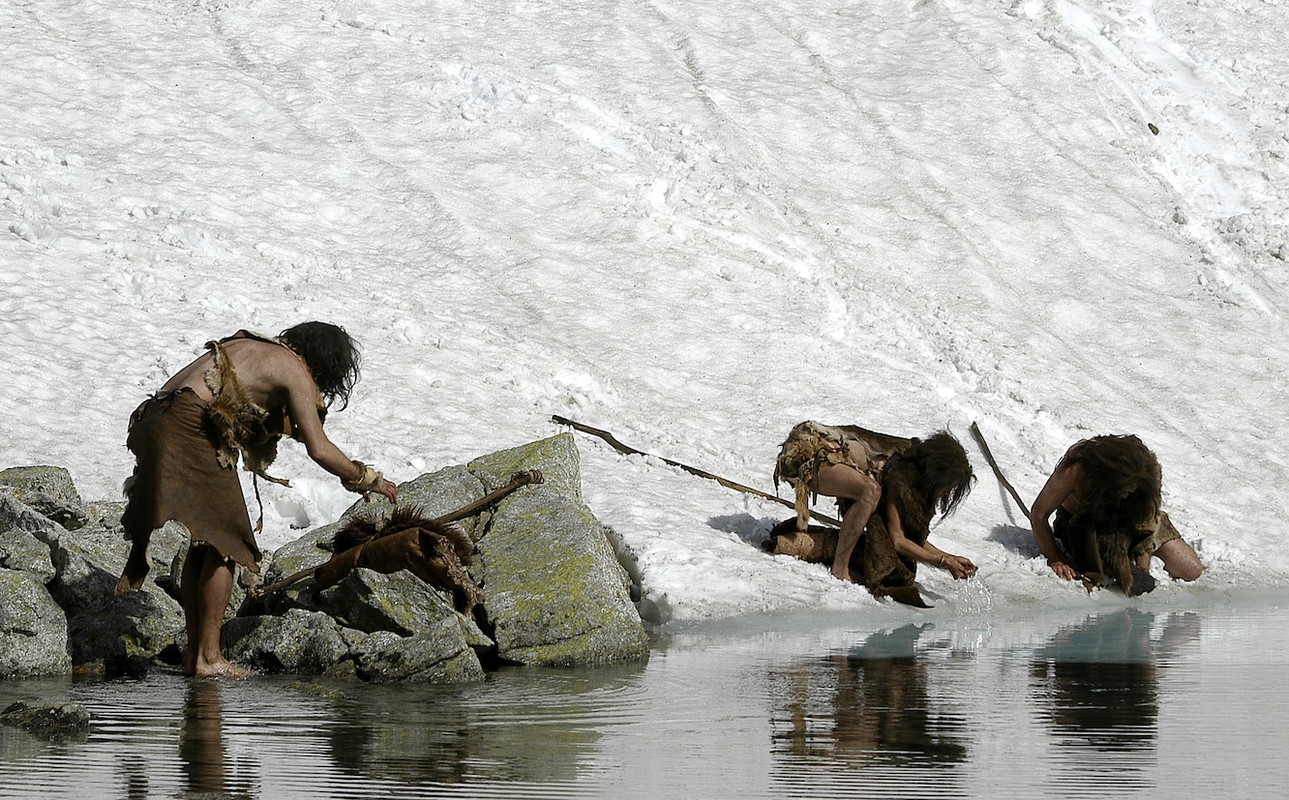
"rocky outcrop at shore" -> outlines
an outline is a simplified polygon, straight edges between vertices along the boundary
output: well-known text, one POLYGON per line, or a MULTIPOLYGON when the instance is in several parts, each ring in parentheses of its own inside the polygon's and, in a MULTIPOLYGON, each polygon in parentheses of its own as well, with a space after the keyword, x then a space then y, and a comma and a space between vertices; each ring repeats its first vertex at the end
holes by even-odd
MULTIPOLYGON (((647 636, 633 602, 630 582, 611 545, 608 532, 582 503, 578 457, 570 434, 563 434, 419 477, 400 486, 400 505, 418 504, 429 517, 440 516, 479 499, 524 470, 540 470, 545 482, 520 488, 486 511, 457 523, 476 547, 469 576, 482 588, 483 604, 459 611, 451 592, 428 584, 405 569, 386 574, 361 567, 348 572, 335 584, 321 590, 308 578, 261 598, 238 589, 224 627, 223 644, 227 657, 261 671, 353 676, 370 681, 462 682, 482 679, 486 672, 510 665, 584 665, 640 659, 648 654, 647 636)), ((0 638, 0 677, 82 673, 119 674, 144 670, 154 663, 177 664, 185 644, 183 615, 176 596, 188 539, 181 526, 171 524, 152 535, 153 570, 140 591, 116 595, 113 591, 129 550, 118 521, 123 504, 82 502, 66 470, 56 467, 21 467, 0 471, 0 638)), ((313 530, 265 557, 265 585, 330 559, 339 522, 313 530)), ((344 515, 387 513, 387 506, 359 502, 344 515)))

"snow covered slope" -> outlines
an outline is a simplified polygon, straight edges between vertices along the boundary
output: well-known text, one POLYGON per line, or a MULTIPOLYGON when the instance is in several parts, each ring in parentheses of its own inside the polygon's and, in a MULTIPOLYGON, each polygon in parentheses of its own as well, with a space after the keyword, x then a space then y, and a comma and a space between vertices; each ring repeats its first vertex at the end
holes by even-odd
MULTIPOLYGON (((1285 516, 1289 188, 1289 65, 1286 0, 894 0, 772 3, 753 0, 514 1, 30 0, 10 9, 0 28, 0 465, 49 462, 69 467, 86 497, 112 499, 132 466, 123 433, 130 410, 211 339, 245 327, 270 333, 315 317, 343 324, 365 345, 366 370, 352 406, 328 425, 339 446, 400 480, 555 432, 553 412, 609 429, 631 445, 767 489, 777 445, 799 419, 851 422, 907 436, 979 422, 1013 483, 1031 498, 1068 444, 1091 433, 1137 432, 1164 463, 1166 505, 1211 569, 1197 587, 1165 585, 1156 596, 1183 602, 1251 585, 1289 585, 1285 516)), ((821 607, 891 611, 817 567, 763 555, 754 544, 786 512, 645 458, 625 458, 579 434, 588 502, 640 563, 650 615, 680 621, 821 607)), ((975 612, 1006 604, 1091 602, 1036 561, 1027 528, 978 457, 979 486, 960 512, 932 532, 941 547, 971 556, 982 573, 966 585, 923 574, 941 605, 975 612)), ((352 497, 288 445, 279 471, 297 476, 294 489, 269 492, 268 547, 335 517, 352 497)))

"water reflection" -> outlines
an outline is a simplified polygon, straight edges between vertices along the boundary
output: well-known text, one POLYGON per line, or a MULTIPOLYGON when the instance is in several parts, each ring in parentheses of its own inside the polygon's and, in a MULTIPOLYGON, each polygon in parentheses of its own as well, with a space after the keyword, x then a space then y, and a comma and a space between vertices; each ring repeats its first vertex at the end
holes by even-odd
POLYGON ((1180 646, 1199 638, 1199 616, 1192 613, 1173 613, 1165 619, 1157 641, 1154 637, 1156 614, 1134 609, 1125 609, 1115 613, 1092 617, 1080 624, 1062 628, 1034 653, 1031 675, 1042 718, 1050 728, 1056 747, 1067 751, 1061 758, 1072 767, 1065 771, 1081 794, 1099 784, 1113 789, 1146 788, 1154 783, 1150 772, 1155 767, 1159 711, 1159 674, 1180 646))
POLYGON ((331 760, 344 772, 368 780, 393 781, 414 786, 471 784, 572 785, 582 778, 600 754, 604 734, 622 714, 634 714, 643 665, 604 666, 591 672, 533 668, 522 674, 492 677, 486 684, 470 687, 420 687, 416 703, 409 703, 408 687, 367 686, 351 695, 334 699, 326 717, 335 720, 328 733, 331 760))
MULTIPOLYGON (((223 733, 223 708, 220 683, 216 680, 198 679, 189 681, 185 697, 182 726, 179 737, 179 754, 189 795, 218 797, 233 800, 249 799, 258 795, 252 771, 248 764, 238 763, 230 776, 229 761, 223 733)), ((146 794, 146 777, 132 775, 127 785, 133 788, 141 786, 146 794)))
POLYGON ((772 721, 775 758, 791 762, 797 759, 824 760, 855 769, 872 766, 947 766, 965 761, 968 756, 966 719, 947 704, 938 702, 928 689, 929 668, 936 662, 918 643, 930 626, 910 624, 898 629, 873 633, 854 649, 796 665, 773 676, 783 703, 772 721))
POLYGON ((848 619, 831 627, 809 625, 687 632, 658 647, 647 665, 579 670, 513 670, 472 686, 372 685, 349 681, 262 676, 246 682, 196 681, 161 671, 139 681, 0 681, 0 709, 14 701, 81 701, 93 715, 86 741, 52 742, 18 728, 0 727, 0 800, 119 798, 253 797, 262 800, 464 798, 669 800, 682 797, 797 798, 947 798, 1275 797, 1289 781, 1283 746, 1289 711, 1280 680, 1289 649, 1289 604, 1281 596, 1274 603, 1201 610, 1202 617, 1144 606, 1088 618, 1086 610, 950 618, 878 631, 848 619))
POLYGON ((467 777, 469 765, 481 749, 482 732, 471 727, 461 706, 446 702, 427 703, 433 708, 432 718, 420 719, 416 709, 409 707, 405 696, 379 690, 364 695, 361 701, 349 698, 333 703, 328 716, 338 721, 328 733, 328 745, 333 762, 347 773, 366 779, 392 780, 403 783, 428 783, 458 784, 467 777))

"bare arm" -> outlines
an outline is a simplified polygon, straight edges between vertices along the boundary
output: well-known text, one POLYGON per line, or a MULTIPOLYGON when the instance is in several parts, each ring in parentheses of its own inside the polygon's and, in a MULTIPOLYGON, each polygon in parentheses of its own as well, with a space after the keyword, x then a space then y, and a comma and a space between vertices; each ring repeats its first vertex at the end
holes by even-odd
POLYGON ((920 545, 907 538, 903 531, 900 516, 893 500, 889 496, 883 500, 882 512, 895 549, 899 555, 916 561, 945 569, 951 572, 955 579, 967 578, 975 574, 978 568, 967 558, 946 553, 928 542, 920 545))
MULTIPOLYGON (((304 445, 311 459, 325 470, 347 482, 361 481, 365 473, 357 463, 346 455, 327 437, 317 410, 318 388, 306 366, 288 351, 284 351, 274 371, 277 392, 285 393, 285 407, 292 425, 292 436, 304 445)), ((396 502, 397 490, 393 483, 382 478, 370 489, 396 502)))
POLYGON ((1082 469, 1076 464, 1055 470, 1034 501, 1030 516, 1031 528, 1042 555, 1046 557, 1049 567, 1060 577, 1066 580, 1073 580, 1080 574, 1062 558, 1050 523, 1049 518, 1074 492, 1081 482, 1082 469))

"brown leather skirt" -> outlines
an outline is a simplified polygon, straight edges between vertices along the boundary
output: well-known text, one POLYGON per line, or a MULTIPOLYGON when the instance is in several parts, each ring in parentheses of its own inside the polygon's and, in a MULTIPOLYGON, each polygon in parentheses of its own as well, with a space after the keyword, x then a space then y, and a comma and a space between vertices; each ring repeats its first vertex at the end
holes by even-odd
POLYGON ((262 555, 255 540, 236 468, 219 466, 215 441, 210 432, 205 403, 189 388, 146 400, 132 415, 127 445, 137 458, 134 474, 127 486, 128 503, 121 519, 126 539, 132 540, 132 550, 117 591, 140 587, 151 563, 146 551, 152 531, 173 519, 185 525, 193 543, 207 543, 223 555, 257 573, 262 555))

